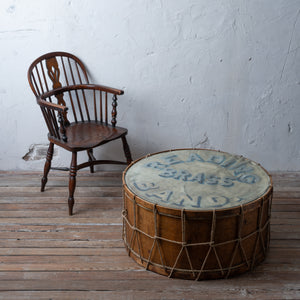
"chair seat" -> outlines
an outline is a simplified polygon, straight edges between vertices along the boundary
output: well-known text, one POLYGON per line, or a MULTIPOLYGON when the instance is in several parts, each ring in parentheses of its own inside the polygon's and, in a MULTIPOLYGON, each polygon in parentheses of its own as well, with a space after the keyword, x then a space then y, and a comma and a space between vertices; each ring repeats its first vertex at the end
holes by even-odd
POLYGON ((112 140, 120 138, 122 136, 127 134, 127 129, 120 127, 114 127, 110 125, 106 125, 105 123, 97 122, 80 122, 76 123, 71 123, 66 129, 67 143, 60 140, 55 139, 49 136, 49 140, 56 144, 58 144, 66 149, 70 151, 79 151, 84 150, 98 146, 112 140))

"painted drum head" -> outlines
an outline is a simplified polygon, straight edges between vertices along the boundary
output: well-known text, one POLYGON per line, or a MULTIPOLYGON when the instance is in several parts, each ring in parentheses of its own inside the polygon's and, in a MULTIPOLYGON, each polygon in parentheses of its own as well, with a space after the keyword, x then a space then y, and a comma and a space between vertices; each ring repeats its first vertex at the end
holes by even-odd
POLYGON ((199 149, 185 149, 181 150, 175 150, 153 154, 143 158, 135 162, 127 168, 124 180, 126 185, 134 194, 142 199, 152 203, 166 207, 177 209, 198 210, 225 209, 243 205, 259 198, 266 194, 272 185, 269 174, 258 164, 246 158, 219 151, 199 149))

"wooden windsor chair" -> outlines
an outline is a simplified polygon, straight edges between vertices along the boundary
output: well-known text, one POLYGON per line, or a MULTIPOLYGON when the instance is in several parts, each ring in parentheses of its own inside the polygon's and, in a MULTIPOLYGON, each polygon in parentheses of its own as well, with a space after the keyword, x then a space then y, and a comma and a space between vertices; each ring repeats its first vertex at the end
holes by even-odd
POLYGON ((63 52, 52 52, 39 57, 30 65, 28 72, 28 81, 40 107, 48 129, 48 138, 50 142, 47 154, 44 169, 44 173, 41 182, 41 191, 44 191, 53 156, 54 144, 72 152, 72 158, 69 170, 69 195, 68 199, 69 215, 73 215, 74 197, 77 171, 88 166, 92 174, 94 171, 94 166, 100 164, 119 164, 128 165, 132 160, 130 150, 126 139, 127 129, 116 126, 117 109, 117 96, 125 93, 121 90, 100 85, 89 84, 87 72, 82 62, 75 56, 69 53, 63 52), (121 139, 126 159, 127 162, 111 160, 97 160, 93 154, 93 148, 117 139, 121 139), (86 151, 88 156, 88 162, 77 165, 77 153, 80 151, 86 151), (111 103, 111 118, 109 111, 110 101, 111 103), (108 99, 112 96, 112 100, 108 99))

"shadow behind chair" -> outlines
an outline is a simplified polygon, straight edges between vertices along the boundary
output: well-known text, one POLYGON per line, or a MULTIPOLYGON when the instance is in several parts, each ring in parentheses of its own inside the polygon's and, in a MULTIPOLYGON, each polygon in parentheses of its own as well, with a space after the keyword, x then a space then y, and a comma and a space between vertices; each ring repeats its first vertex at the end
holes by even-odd
POLYGON ((90 167, 90 171, 94 173, 94 165, 103 164, 121 164, 128 165, 132 160, 130 150, 126 140, 127 129, 116 126, 117 109, 117 96, 123 94, 123 90, 97 85, 89 84, 87 73, 83 63, 75 56, 71 54, 63 52, 53 52, 44 55, 36 59, 29 68, 28 73, 28 78, 30 86, 37 100, 49 131, 48 138, 50 142, 44 168, 44 173, 41 183, 41 191, 43 191, 47 182, 47 176, 51 167, 51 162, 53 154, 54 144, 64 148, 72 153, 72 157, 69 172, 69 196, 68 201, 69 211, 69 215, 73 215, 74 198, 74 194, 76 183, 76 174, 78 170, 86 167, 90 167), (122 140, 126 161, 96 160, 93 154, 93 148, 120 138, 122 140), (77 162, 77 151, 87 151, 88 161, 78 165, 77 162))

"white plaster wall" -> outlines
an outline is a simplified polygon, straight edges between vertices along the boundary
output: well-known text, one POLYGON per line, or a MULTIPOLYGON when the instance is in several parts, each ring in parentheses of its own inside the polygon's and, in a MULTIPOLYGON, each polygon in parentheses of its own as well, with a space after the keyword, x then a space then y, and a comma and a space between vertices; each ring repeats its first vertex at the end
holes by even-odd
MULTIPOLYGON (((250 1, 226 0, 101 0, 0 0, 0 170, 29 169, 42 169, 44 160, 26 161, 22 159, 32 144, 47 144, 46 129, 40 112, 27 82, 26 73, 31 62, 37 57, 47 52, 59 50, 71 52, 80 57, 88 67, 92 81, 124 89, 126 94, 119 99, 118 125, 127 127, 129 131, 128 139, 135 159, 145 154, 171 148, 192 147, 212 148, 243 155, 260 163, 269 170, 300 170, 300 0, 254 0, 250 1)), ((122 154, 116 147, 122 145, 117 142, 97 153, 107 157, 116 157, 122 154)), ((70 155, 59 150, 54 160, 57 165, 68 165, 70 155)))

